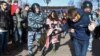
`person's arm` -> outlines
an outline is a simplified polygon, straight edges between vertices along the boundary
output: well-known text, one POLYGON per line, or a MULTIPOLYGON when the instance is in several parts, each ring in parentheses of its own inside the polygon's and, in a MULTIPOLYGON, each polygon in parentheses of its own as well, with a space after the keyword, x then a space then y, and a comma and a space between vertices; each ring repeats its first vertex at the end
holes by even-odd
POLYGON ((46 22, 48 14, 46 13, 42 13, 43 15, 43 20, 42 24, 46 25, 46 22))
POLYGON ((61 25, 61 24, 60 20, 59 20, 56 27, 54 28, 58 30, 58 31, 62 31, 62 29, 60 25, 61 25))
POLYGON ((17 21, 16 16, 13 16, 13 20, 14 24, 17 24, 17 21))
POLYGON ((31 11, 28 15, 28 27, 32 27, 33 25, 33 21, 34 23, 33 18, 33 13, 31 11))
POLYGON ((47 18, 46 21, 46 25, 48 25, 47 36, 50 36, 54 29, 52 28, 51 27, 51 22, 49 18, 47 18))
POLYGON ((13 17, 13 24, 14 22, 13 26, 14 32, 17 26, 17 20, 15 14, 13 17))
POLYGON ((51 27, 51 23, 50 25, 51 22, 49 18, 46 19, 46 24, 50 26, 48 27, 51 27))

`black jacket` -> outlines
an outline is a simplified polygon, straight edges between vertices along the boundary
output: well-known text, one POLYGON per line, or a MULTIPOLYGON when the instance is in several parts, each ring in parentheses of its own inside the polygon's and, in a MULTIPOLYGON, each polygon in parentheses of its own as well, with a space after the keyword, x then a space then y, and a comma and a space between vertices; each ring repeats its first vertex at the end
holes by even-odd
POLYGON ((2 11, 1 7, 0 10, 0 28, 4 30, 8 30, 9 18, 9 17, 6 11, 2 11))

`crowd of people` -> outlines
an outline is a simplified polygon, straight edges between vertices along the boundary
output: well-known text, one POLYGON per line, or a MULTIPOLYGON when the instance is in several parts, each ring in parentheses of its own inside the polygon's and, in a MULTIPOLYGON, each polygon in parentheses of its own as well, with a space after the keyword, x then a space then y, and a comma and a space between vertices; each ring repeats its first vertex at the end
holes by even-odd
POLYGON ((20 8, 20 6, 18 6, 18 1, 14 1, 13 5, 4 1, 1 1, 0 4, 0 56, 1 56, 7 52, 8 41, 9 42, 13 42, 11 43, 12 47, 16 48, 23 44, 27 43, 27 45, 29 56, 34 56, 34 55, 33 51, 32 51, 34 47, 38 47, 37 48, 42 50, 41 53, 42 53, 41 56, 45 56, 50 46, 52 45, 54 51, 55 50, 56 52, 56 43, 57 45, 60 41, 58 40, 61 38, 65 38, 67 33, 69 33, 74 48, 75 54, 75 56, 86 56, 87 50, 92 51, 92 42, 94 38, 99 39, 100 35, 100 9, 98 9, 94 12, 92 11, 92 7, 93 7, 91 2, 89 1, 84 1, 81 8, 77 8, 73 7, 72 8, 68 8, 68 11, 65 11, 59 14, 57 14, 56 10, 52 10, 49 12, 44 12, 39 4, 37 3, 32 4, 31 8, 28 4, 25 4, 23 8, 20 8), (42 41, 43 43, 40 42, 42 41), (60 16, 62 17, 59 17, 60 16))

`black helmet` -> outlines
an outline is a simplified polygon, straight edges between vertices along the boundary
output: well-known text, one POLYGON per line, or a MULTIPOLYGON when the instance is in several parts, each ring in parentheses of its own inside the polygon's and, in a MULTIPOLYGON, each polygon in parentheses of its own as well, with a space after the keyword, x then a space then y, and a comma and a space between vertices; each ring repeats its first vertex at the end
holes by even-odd
POLYGON ((82 5, 83 10, 85 8, 91 8, 91 10, 93 6, 91 2, 89 1, 84 1, 82 5))
POLYGON ((35 8, 39 8, 40 10, 40 5, 38 3, 34 3, 31 7, 31 9, 35 14, 35 8))

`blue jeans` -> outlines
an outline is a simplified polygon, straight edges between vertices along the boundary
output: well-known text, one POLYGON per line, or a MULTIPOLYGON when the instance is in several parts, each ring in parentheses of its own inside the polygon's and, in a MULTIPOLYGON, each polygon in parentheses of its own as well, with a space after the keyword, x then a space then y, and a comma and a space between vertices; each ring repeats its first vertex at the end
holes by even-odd
POLYGON ((65 37, 68 32, 68 24, 66 23, 67 24, 62 24, 61 27, 64 32, 61 33, 61 37, 65 37))
POLYGON ((32 52, 33 46, 33 42, 34 40, 38 41, 39 40, 41 36, 41 32, 38 32, 28 31, 28 50, 30 55, 34 53, 32 52))
POLYGON ((86 56, 87 50, 89 44, 89 40, 85 40, 85 41, 74 38, 72 39, 74 40, 72 40, 75 52, 75 56, 86 56))
POLYGON ((15 32, 14 33, 15 41, 21 42, 19 41, 21 41, 22 33, 21 29, 20 28, 16 28, 15 32))
POLYGON ((6 51, 7 45, 7 32, 0 32, 0 54, 6 51))

